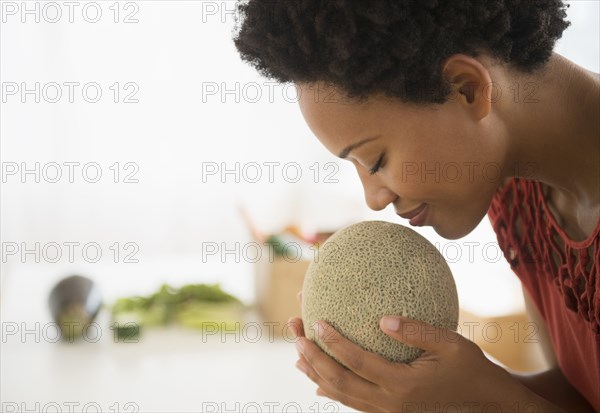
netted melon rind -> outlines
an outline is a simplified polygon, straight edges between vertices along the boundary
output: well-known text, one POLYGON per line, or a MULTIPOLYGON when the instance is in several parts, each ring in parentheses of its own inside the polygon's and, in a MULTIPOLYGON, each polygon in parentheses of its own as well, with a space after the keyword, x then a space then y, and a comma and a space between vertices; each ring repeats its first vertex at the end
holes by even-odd
POLYGON ((393 362, 411 362, 422 353, 422 349, 409 347, 383 333, 379 326, 379 319, 385 315, 400 315, 455 331, 458 323, 458 299, 455 283, 446 261, 436 248, 427 239, 408 227, 384 221, 364 221, 341 229, 331 236, 319 249, 319 253, 309 266, 303 283, 302 314, 306 336, 314 342, 329 355, 334 356, 310 327, 319 319, 325 320, 345 337, 367 350, 378 354, 393 362))

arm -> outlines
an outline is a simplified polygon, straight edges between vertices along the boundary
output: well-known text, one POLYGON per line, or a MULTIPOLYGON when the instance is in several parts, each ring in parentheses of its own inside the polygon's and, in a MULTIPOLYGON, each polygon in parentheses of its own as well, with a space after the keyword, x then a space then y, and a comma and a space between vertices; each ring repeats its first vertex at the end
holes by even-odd
POLYGON ((550 368, 545 371, 528 375, 510 374, 516 379, 536 394, 564 409, 568 412, 588 413, 596 413, 589 404, 566 379, 559 368, 551 343, 545 323, 524 287, 523 291, 527 313, 531 321, 538 327, 539 335, 539 341, 545 359, 550 368))

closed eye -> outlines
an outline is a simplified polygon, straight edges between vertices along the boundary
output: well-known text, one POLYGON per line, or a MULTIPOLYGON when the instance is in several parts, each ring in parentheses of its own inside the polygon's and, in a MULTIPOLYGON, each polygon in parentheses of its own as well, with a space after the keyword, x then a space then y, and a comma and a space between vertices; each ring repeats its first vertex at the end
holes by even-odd
POLYGON ((376 174, 381 167, 381 166, 383 162, 384 155, 382 153, 381 155, 376 163, 370 170, 370 174, 372 175, 376 174))

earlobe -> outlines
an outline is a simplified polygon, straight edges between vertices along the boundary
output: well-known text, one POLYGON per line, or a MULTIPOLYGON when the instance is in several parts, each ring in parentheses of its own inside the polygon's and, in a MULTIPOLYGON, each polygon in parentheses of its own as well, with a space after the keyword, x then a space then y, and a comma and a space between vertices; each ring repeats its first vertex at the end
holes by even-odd
POLYGON ((460 54, 455 54, 450 57, 444 62, 442 72, 444 77, 450 84, 456 96, 458 97, 457 102, 463 105, 468 112, 478 121, 488 115, 491 109, 491 96, 492 90, 489 86, 492 82, 489 72, 479 61, 471 57, 460 54))

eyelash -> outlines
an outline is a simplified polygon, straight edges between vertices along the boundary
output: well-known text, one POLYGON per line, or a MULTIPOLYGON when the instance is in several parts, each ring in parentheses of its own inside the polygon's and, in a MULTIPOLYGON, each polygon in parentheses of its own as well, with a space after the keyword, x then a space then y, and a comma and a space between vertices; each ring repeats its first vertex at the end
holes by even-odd
POLYGON ((384 155, 382 154, 379 158, 375 165, 371 168, 370 173, 372 175, 376 174, 381 167, 383 162, 384 155))

